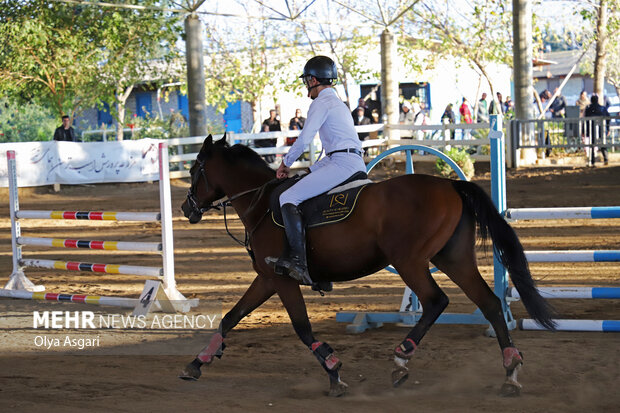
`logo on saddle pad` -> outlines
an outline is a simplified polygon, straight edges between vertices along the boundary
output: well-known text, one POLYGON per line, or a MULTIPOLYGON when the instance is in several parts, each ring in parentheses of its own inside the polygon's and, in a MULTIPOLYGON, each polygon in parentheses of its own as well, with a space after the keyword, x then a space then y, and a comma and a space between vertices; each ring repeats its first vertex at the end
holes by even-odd
MULTIPOLYGON (((300 206, 306 227, 310 228, 337 222, 344 220, 351 214, 355 206, 360 193, 371 181, 366 179, 352 182, 346 185, 342 185, 316 197, 303 202, 300 206)), ((272 213, 272 219, 276 225, 283 227, 283 223, 279 203, 279 195, 297 181, 291 183, 291 185, 283 184, 284 188, 279 187, 275 189, 271 199, 272 213)))

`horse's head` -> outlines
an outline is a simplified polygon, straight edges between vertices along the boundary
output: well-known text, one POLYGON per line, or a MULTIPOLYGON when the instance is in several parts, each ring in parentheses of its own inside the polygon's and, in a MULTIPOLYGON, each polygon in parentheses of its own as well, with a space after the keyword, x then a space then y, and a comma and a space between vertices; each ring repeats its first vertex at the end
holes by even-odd
POLYGON ((217 163, 214 159, 214 156, 228 146, 225 135, 221 140, 214 142, 210 134, 205 140, 201 149, 197 156, 196 160, 190 170, 191 184, 186 199, 182 204, 181 208, 190 223, 196 223, 200 221, 204 212, 217 207, 212 205, 213 202, 226 196, 220 186, 220 181, 218 178, 217 163))

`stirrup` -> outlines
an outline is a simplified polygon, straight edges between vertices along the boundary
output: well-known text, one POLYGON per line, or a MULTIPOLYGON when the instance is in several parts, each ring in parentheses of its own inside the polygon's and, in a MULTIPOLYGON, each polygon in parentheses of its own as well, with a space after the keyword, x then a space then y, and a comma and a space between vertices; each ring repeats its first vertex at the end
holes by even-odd
POLYGON ((273 265, 275 274, 286 276, 294 279, 304 285, 312 285, 313 283, 306 268, 289 258, 284 258, 266 257, 265 262, 270 265, 273 265))
POLYGON ((333 289, 333 283, 329 281, 320 281, 316 282, 313 282, 312 285, 311 289, 320 293, 321 294, 323 294, 323 292, 331 292, 333 289))

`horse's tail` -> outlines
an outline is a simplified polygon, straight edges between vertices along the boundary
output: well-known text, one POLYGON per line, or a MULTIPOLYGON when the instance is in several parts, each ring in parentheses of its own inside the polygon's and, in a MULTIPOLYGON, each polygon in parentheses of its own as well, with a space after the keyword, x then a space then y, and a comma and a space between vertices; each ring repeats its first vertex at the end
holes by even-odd
POLYGON ((554 309, 540 294, 531 275, 526 257, 522 246, 514 230, 499 213, 487 193, 479 186, 471 182, 456 180, 452 184, 463 201, 464 209, 474 216, 479 228, 479 234, 482 239, 483 244, 489 234, 493 243, 493 247, 500 261, 508 271, 511 279, 520 296, 529 315, 540 324, 550 330, 555 330, 555 324, 553 320, 554 309))

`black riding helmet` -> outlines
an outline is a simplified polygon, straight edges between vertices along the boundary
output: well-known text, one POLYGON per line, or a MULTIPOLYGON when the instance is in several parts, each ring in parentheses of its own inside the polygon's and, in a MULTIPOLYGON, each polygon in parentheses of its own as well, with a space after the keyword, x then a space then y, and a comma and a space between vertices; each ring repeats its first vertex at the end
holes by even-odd
POLYGON ((319 55, 314 57, 309 60, 304 67, 303 73, 299 78, 305 79, 311 76, 315 77, 321 84, 331 85, 338 77, 336 65, 332 59, 326 56, 319 55))

